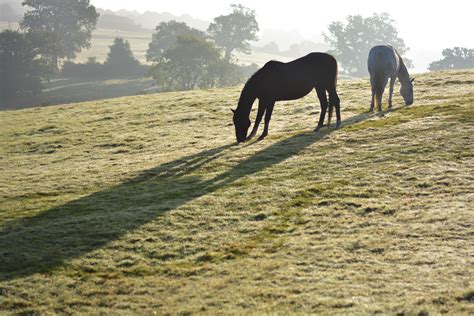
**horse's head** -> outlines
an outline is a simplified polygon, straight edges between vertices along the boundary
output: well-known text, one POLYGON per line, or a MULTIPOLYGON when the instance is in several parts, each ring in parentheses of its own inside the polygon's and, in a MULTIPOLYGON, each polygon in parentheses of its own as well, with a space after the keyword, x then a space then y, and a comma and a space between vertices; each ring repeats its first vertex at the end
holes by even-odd
POLYGON ((408 105, 412 105, 414 100, 413 93, 413 83, 415 79, 413 79, 415 78, 411 79, 406 83, 401 85, 400 93, 402 96, 407 106, 408 105))
POLYGON ((243 115, 240 113, 234 110, 232 110, 233 114, 233 120, 236 134, 236 138, 238 143, 245 142, 245 141, 247 137, 248 130, 251 124, 251 122, 248 116, 243 115))

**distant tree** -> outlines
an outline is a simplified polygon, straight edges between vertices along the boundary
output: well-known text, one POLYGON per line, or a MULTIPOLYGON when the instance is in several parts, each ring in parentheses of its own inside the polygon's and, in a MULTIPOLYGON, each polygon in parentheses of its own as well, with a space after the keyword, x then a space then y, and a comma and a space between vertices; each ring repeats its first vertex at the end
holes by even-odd
POLYGON ((71 59, 76 57, 76 53, 80 52, 84 48, 90 48, 90 43, 91 33, 95 29, 98 17, 95 7, 89 4, 89 0, 24 0, 23 5, 33 9, 26 12, 21 25, 22 29, 30 31, 45 31, 53 34, 56 42, 56 46, 50 57, 52 64, 57 72, 59 60, 64 58, 71 59))
POLYGON ((107 58, 104 64, 108 75, 132 75, 136 72, 139 65, 139 61, 135 58, 131 49, 129 42, 120 37, 116 37, 113 44, 110 48, 107 58))
POLYGON ((326 51, 328 48, 326 44, 317 43, 310 41, 303 41, 300 43, 296 43, 291 45, 289 49, 286 51, 282 52, 283 55, 296 58, 301 57, 311 52, 319 52, 326 51))
POLYGON ((156 32, 152 36, 152 41, 149 45, 146 56, 147 61, 157 61, 161 60, 164 52, 169 49, 173 48, 177 45, 178 37, 192 37, 198 39, 204 40, 205 36, 204 32, 198 30, 190 27, 185 23, 173 21, 160 23, 156 28, 156 32))
POLYGON ((0 33, 0 106, 4 106, 17 100, 34 97, 39 95, 43 88, 43 81, 47 79, 50 74, 50 69, 48 68, 47 61, 40 57, 47 51, 46 44, 48 38, 40 38, 38 34, 32 33, 25 34, 15 31, 7 30, 0 33))
POLYGON ((147 31, 140 25, 135 23, 132 19, 128 17, 111 14, 101 14, 98 20, 98 24, 97 25, 99 28, 106 29, 125 31, 136 32, 140 32, 147 31))
POLYGON ((213 22, 209 26, 207 32, 214 41, 217 46, 224 48, 224 60, 228 62, 231 59, 233 51, 239 51, 249 55, 251 52, 249 41, 254 41, 258 40, 257 34, 259 30, 255 15, 255 11, 245 7, 239 4, 240 5, 231 5, 233 12, 228 15, 223 15, 215 18, 213 22))
POLYGON ((271 42, 270 42, 261 47, 260 51, 265 52, 271 54, 279 54, 280 52, 278 45, 273 41, 271 42))
POLYGON ((214 72, 212 68, 219 60, 220 56, 219 51, 215 48, 213 44, 201 39, 190 37, 183 37, 179 36, 175 46, 164 51, 159 59, 155 60, 155 64, 151 68, 149 73, 153 77, 160 89, 164 91, 181 90, 189 90, 200 87, 200 88, 207 87, 214 81, 208 77, 214 72))
MULTIPOLYGON (((351 16, 347 16, 347 23, 338 22, 334 22, 329 25, 329 34, 323 34, 325 41, 333 48, 328 52, 335 56, 342 66, 343 73, 353 76, 362 76, 367 75, 367 59, 370 49, 374 46, 384 44, 389 44, 396 48, 401 55, 404 55, 409 49, 398 35, 398 32, 395 26, 395 21, 386 13, 376 14, 366 19, 359 15, 351 16)), ((411 60, 404 58, 405 63, 411 66, 411 60)))
POLYGON ((242 82, 244 78, 245 74, 245 68, 243 67, 226 61, 220 58, 214 63, 210 64, 207 76, 204 77, 202 87, 205 88, 219 87, 234 86, 242 82))
POLYGON ((97 59, 97 57, 95 56, 90 56, 92 57, 88 57, 87 60, 86 64, 98 64, 97 59))
POLYGON ((429 66, 430 71, 440 70, 455 69, 467 69, 474 68, 474 49, 470 49, 462 47, 455 47, 452 49, 447 48, 442 51, 443 59, 436 61, 432 62, 429 66))

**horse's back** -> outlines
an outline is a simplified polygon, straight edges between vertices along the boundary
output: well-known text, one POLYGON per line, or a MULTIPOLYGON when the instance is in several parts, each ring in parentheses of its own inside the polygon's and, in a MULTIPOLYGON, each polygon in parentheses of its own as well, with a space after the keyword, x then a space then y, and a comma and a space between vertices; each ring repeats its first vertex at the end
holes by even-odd
POLYGON ((334 57, 325 53, 310 53, 310 54, 287 63, 272 60, 266 63, 254 76, 252 80, 257 88, 259 97, 276 100, 291 100, 301 98, 307 94, 319 84, 325 87, 336 84, 337 76, 337 63, 334 57))
POLYGON ((389 77, 393 76, 398 72, 399 64, 399 59, 398 54, 395 49, 391 46, 387 45, 380 45, 372 48, 369 53, 368 62, 368 69, 371 76, 378 75, 383 75, 389 77))

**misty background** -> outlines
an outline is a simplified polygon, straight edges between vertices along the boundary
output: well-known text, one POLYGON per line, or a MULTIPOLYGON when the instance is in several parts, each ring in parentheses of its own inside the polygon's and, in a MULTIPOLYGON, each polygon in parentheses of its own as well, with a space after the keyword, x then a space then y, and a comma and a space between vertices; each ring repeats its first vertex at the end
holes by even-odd
MULTIPOLYGON (((365 16, 383 12, 390 14, 395 21, 400 36, 411 49, 406 55, 413 60, 414 66, 413 72, 426 72, 430 62, 440 58, 442 49, 455 46, 474 47, 474 36, 472 36, 472 13, 474 9, 474 2, 467 0, 439 1, 383 1, 363 0, 359 1, 343 0, 337 0, 324 2, 303 0, 296 0, 289 2, 272 2, 258 1, 238 1, 242 4, 255 10, 261 31, 259 35, 260 40, 257 44, 261 46, 273 41, 284 51, 292 44, 307 40, 318 43, 325 43, 322 34, 331 22, 344 20, 346 16, 359 14, 365 16)), ((100 8, 105 8, 115 10, 123 9, 135 11, 135 13, 158 12, 169 12, 179 17, 186 19, 191 17, 206 27, 201 21, 211 22, 214 17, 227 11, 232 1, 214 1, 210 0, 194 1, 177 0, 173 1, 157 1, 137 0, 132 2, 124 0, 94 0, 90 2, 100 8)))
POLYGON ((367 54, 373 45, 390 44, 396 48, 409 68, 411 74, 420 72, 474 68, 474 40, 471 34, 471 3, 467 1, 452 1, 449 5, 412 3, 404 0, 394 3, 370 1, 334 1, 323 4, 311 1, 294 1, 290 4, 261 1, 234 3, 230 1, 215 2, 206 0, 198 2, 179 0, 168 2, 156 2, 137 0, 132 3, 124 0, 0 0, 0 109, 6 109, 89 101, 141 94, 230 87, 245 83, 249 77, 269 60, 290 61, 315 51, 331 53, 338 61, 340 80, 367 76, 367 54))
MULTIPOLYGON (((472 15, 474 4, 471 0, 434 1, 430 2, 401 0, 397 2, 365 0, 360 1, 336 0, 322 3, 317 1, 296 0, 289 2, 247 1, 238 1, 243 5, 253 9, 260 27, 259 41, 251 44, 257 47, 265 47, 271 51, 273 41, 280 51, 290 50, 291 45, 304 43, 315 50, 327 50, 322 33, 327 31, 328 25, 334 21, 342 21, 349 15, 369 16, 375 13, 387 12, 394 19, 400 36, 410 49, 405 55, 412 60, 414 65, 412 72, 426 72, 430 62, 441 58, 441 51, 447 47, 474 47, 474 39, 472 32, 472 15)), ((98 28, 121 24, 123 29, 134 31, 147 30, 151 33, 160 22, 173 20, 184 22, 194 28, 205 31, 214 17, 229 11, 229 6, 236 1, 219 1, 203 0, 199 1, 179 0, 170 1, 126 0, 91 0, 91 4, 95 6, 101 14, 98 24, 98 28)), ((22 0, 0 0, 0 6, 7 4, 16 11, 10 20, 20 19, 25 10, 21 5, 22 0)), ((7 14, 5 7, 1 7, 1 16, 7 14)))

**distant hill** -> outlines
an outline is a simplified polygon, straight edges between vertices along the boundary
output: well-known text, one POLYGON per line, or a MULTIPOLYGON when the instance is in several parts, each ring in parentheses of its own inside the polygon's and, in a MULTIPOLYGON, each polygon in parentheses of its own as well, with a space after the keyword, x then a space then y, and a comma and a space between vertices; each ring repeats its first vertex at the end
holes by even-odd
POLYGON ((318 43, 311 41, 305 40, 300 42, 291 44, 287 50, 281 50, 278 44, 274 41, 273 41, 262 46, 251 46, 253 52, 259 52, 278 55, 294 58, 297 58, 305 55, 311 52, 324 52, 330 49, 329 45, 322 43, 318 43))
POLYGON ((98 22, 97 27, 103 29, 107 29, 123 31, 138 32, 143 32, 148 30, 138 24, 132 19, 128 17, 111 14, 107 12, 100 12, 100 16, 98 22))
POLYGON ((136 11, 121 10, 117 11, 98 9, 101 14, 113 15, 127 18, 131 20, 135 23, 146 29, 150 30, 154 30, 159 23, 174 20, 185 23, 192 27, 205 31, 208 27, 210 23, 209 21, 205 21, 194 18, 187 14, 179 16, 174 15, 168 12, 164 12, 162 13, 147 11, 142 14, 136 11))

